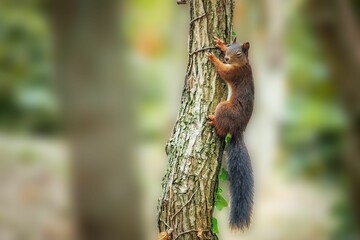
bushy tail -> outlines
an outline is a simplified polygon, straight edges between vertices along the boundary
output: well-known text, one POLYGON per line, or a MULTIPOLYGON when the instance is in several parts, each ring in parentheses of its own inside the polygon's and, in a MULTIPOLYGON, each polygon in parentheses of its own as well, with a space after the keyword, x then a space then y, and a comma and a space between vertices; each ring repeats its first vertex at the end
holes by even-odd
POLYGON ((243 230, 249 226, 251 222, 252 209, 253 203, 253 193, 254 183, 251 162, 250 158, 241 134, 240 136, 233 136, 231 139, 227 148, 228 158, 228 167, 230 186, 230 194, 231 198, 230 207, 230 227, 233 229, 239 229, 243 230))

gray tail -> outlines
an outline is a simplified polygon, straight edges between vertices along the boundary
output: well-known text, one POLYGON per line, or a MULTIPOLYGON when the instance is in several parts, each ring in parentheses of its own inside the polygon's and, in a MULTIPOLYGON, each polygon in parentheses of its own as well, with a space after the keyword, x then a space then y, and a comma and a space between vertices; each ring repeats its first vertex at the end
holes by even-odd
POLYGON ((252 211, 253 203, 253 192, 254 184, 252 167, 250 158, 241 134, 240 136, 233 136, 227 148, 228 158, 228 167, 230 187, 230 194, 231 198, 230 205, 230 227, 234 229, 238 229, 243 230, 249 227, 251 220, 252 211))

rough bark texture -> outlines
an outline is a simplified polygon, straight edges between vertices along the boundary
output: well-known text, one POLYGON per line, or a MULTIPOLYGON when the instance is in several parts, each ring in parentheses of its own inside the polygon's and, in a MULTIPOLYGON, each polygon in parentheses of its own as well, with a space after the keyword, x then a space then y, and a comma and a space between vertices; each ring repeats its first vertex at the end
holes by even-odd
POLYGON ((207 116, 213 112, 216 106, 226 95, 226 86, 218 76, 213 66, 205 55, 211 51, 219 55, 220 51, 214 49, 213 37, 217 36, 230 43, 232 28, 233 7, 234 2, 230 0, 194 0, 189 2, 190 14, 189 45, 189 60, 178 118, 171 137, 166 147, 166 152, 169 158, 168 167, 162 183, 163 192, 159 202, 158 215, 159 231, 164 232, 173 229, 171 239, 198 239, 198 235, 205 239, 215 239, 215 235, 211 232, 212 217, 214 206, 214 198, 218 181, 218 175, 220 168, 224 142, 216 136, 214 131, 208 124, 207 116))

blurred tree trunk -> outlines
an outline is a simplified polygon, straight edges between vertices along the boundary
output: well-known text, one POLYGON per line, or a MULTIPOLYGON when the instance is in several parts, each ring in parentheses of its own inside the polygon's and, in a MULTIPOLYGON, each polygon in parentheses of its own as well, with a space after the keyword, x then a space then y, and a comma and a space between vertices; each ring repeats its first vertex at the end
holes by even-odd
POLYGON ((74 203, 80 239, 95 240, 143 239, 140 233, 142 229, 141 222, 137 217, 139 209, 139 197, 136 192, 137 188, 136 180, 133 173, 135 172, 133 150, 134 143, 133 139, 134 131, 132 112, 134 108, 132 104, 133 93, 130 89, 130 80, 124 74, 127 61, 119 58, 121 51, 119 47, 124 46, 119 35, 120 28, 119 23, 120 10, 119 1, 115 0, 103 1, 59 0, 54 2, 54 24, 56 49, 57 85, 61 97, 67 132, 70 137, 72 163, 71 167, 74 203))
POLYGON ((189 2, 190 14, 189 45, 189 60, 178 118, 171 137, 166 147, 166 152, 169 159, 167 172, 164 176, 162 186, 163 190, 158 207, 158 226, 160 232, 172 232, 172 239, 198 239, 215 239, 215 235, 211 230, 215 196, 218 183, 218 176, 221 164, 223 149, 223 141, 216 137, 214 130, 208 124, 207 116, 213 112, 217 104, 225 97, 226 89, 225 85, 219 78, 206 54, 211 51, 221 53, 214 48, 213 37, 217 36, 230 43, 232 31, 233 7, 235 3, 231 0, 215 0, 211 1, 199 0, 194 0, 189 2))
POLYGON ((360 208, 358 204, 360 201, 360 193, 359 189, 360 183, 360 96, 359 92, 360 86, 360 23, 359 25, 360 14, 359 9, 352 5, 357 1, 341 0, 318 0, 316 1, 308 1, 308 8, 311 14, 312 24, 314 28, 314 33, 318 35, 322 41, 322 45, 326 51, 331 68, 331 73, 332 79, 336 86, 349 120, 348 139, 347 143, 349 147, 349 151, 344 163, 348 176, 351 181, 354 206, 356 207, 358 220, 360 220, 360 208))

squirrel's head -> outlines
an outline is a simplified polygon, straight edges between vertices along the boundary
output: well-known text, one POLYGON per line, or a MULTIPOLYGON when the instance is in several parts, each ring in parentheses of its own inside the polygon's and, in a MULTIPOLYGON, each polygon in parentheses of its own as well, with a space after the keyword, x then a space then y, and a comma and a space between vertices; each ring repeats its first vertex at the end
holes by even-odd
POLYGON ((227 50, 225 54, 225 58, 224 59, 225 63, 230 64, 239 64, 240 66, 244 65, 248 63, 248 53, 250 46, 249 42, 243 43, 245 44, 236 43, 236 37, 233 43, 227 46, 227 50))

